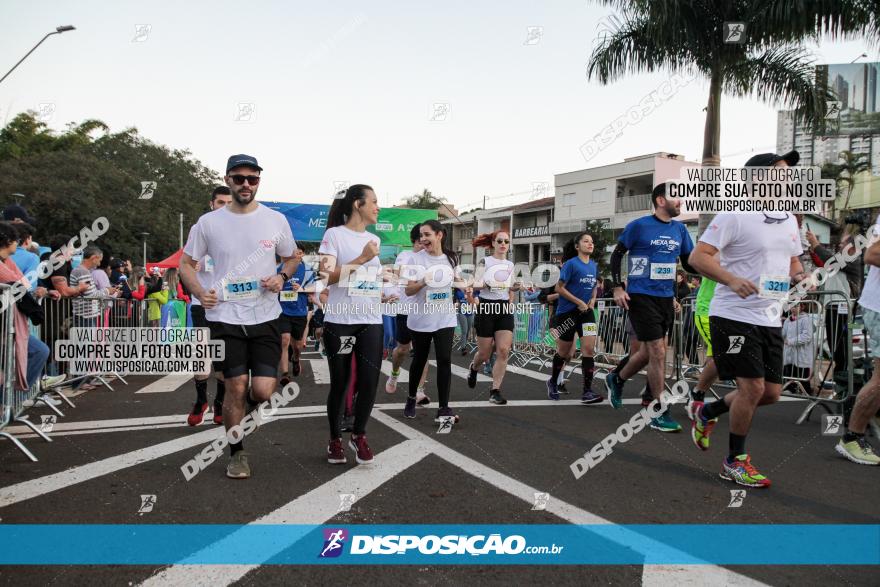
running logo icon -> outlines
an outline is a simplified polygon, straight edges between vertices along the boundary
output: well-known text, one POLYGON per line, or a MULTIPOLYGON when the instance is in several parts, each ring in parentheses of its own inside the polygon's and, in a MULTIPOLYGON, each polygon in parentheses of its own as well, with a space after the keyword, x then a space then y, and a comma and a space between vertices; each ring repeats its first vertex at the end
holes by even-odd
POLYGON ((355 494, 339 494, 340 504, 337 513, 350 511, 353 505, 356 500, 355 494))
POLYGON ((534 495, 534 499, 535 499, 533 507, 530 509, 533 511, 544 511, 549 503, 550 497, 549 493, 535 492, 534 495))
POLYGON ((351 354, 352 350, 353 350, 356 338, 355 336, 340 336, 340 347, 337 354, 351 354))
POLYGON ((440 426, 437 431, 437 434, 447 434, 451 433, 453 426, 455 418, 452 416, 445 416, 441 418, 440 426))
POLYGON ((844 418, 843 415, 838 415, 826 414, 822 416, 822 435, 829 436, 841 436, 843 433, 843 423, 844 418))
POLYGON ((742 506, 746 495, 746 490, 741 490, 738 489, 734 490, 730 490, 730 501, 727 507, 730 508, 738 508, 742 506))
POLYGON ((138 510, 138 514, 142 515, 146 513, 152 512, 154 507, 156 503, 156 495, 140 495, 142 502, 138 510))
POLYGON ((41 415, 41 431, 47 433, 52 431, 55 423, 56 423, 56 415, 41 415))
POLYGON ((745 41, 745 35, 746 25, 742 22, 723 22, 724 34, 724 43, 729 44, 743 44, 745 41))
POLYGON ((140 186, 142 186, 140 195, 138 199, 142 199, 147 200, 152 198, 157 187, 157 181, 142 181, 140 186))
POLYGON ((729 346, 727 350, 727 354, 739 354, 743 346, 745 337, 740 335, 741 336, 729 336, 729 346))
POLYGON ((324 534, 324 546, 318 558, 332 558, 339 557, 342 553, 344 549, 344 543, 348 536, 347 530, 341 529, 336 529, 328 528, 323 530, 324 534))
POLYGON ((630 273, 631 276, 639 276, 643 275, 647 267, 647 258, 643 257, 632 258, 632 265, 630 273))

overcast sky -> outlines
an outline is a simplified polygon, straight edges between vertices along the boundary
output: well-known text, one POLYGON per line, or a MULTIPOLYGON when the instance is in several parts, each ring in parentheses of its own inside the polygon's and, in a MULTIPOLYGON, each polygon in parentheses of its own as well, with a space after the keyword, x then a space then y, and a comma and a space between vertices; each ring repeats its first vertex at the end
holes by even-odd
MULTIPOLYGON (((702 80, 691 83, 587 161, 580 147, 666 80, 667 75, 634 75, 606 87, 586 79, 586 65, 601 19, 612 12, 587 1, 527 2, 291 2, 97 1, 6 1, 0 25, 0 76, 44 35, 59 25, 73 24, 78 30, 51 37, 0 86, 0 123, 27 109, 41 110, 51 128, 90 118, 102 119, 116 132, 133 125, 149 140, 188 151, 208 166, 221 172, 229 154, 243 152, 255 155, 265 169, 259 199, 298 202, 329 202, 337 182, 372 184, 384 206, 427 188, 462 208, 491 196, 490 205, 504 205, 530 197, 534 184, 553 184, 553 174, 617 162, 627 157, 659 151, 679 153, 692 160, 700 160, 707 86, 702 80)), ((754 153, 775 148, 776 109, 757 100, 722 100, 722 164, 739 165, 754 153)), ((873 62, 880 58, 861 41, 811 46, 818 62, 849 62, 865 50, 873 62)))

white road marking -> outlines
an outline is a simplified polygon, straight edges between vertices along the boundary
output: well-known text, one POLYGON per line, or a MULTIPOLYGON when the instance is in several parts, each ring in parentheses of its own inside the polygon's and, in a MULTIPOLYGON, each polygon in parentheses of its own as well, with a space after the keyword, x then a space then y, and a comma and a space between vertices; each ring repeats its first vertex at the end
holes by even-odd
POLYGON ((147 385, 135 393, 162 393, 173 392, 187 382, 193 379, 192 375, 170 374, 164 376, 157 380, 147 385))
POLYGON ((325 358, 319 359, 306 359, 311 366, 315 382, 318 385, 330 385, 330 375, 329 366, 325 358))
MULTIPOLYGON (((469 373, 469 369, 461 367, 453 363, 451 367, 452 373, 455 376, 465 379, 467 379, 469 373)), ((491 382, 492 378, 482 374, 482 368, 481 366, 477 379, 478 382, 491 382)), ((435 360, 429 360, 429 364, 436 368, 437 365, 435 360)))
MULTIPOLYGON (((382 412, 376 412, 374 418, 410 440, 420 443, 425 450, 485 482, 530 504, 534 504, 534 496, 539 490, 484 465, 448 447, 402 422, 382 412)), ((698 570, 690 569, 686 566, 656 565, 644 565, 643 582, 646 576, 651 585, 660 585, 657 581, 661 572, 665 580, 661 585, 680 584, 718 585, 735 584, 758 586, 763 584, 715 565, 698 565, 698 570)), ((545 510, 575 525, 616 525, 612 522, 554 497, 547 505, 545 510)), ((669 546, 632 531, 622 530, 618 535, 632 535, 632 544, 647 546, 643 551, 646 556, 658 557, 674 555, 692 557, 669 546)), ((609 535, 605 538, 613 541, 614 537, 609 535)), ((630 546, 633 550, 640 551, 636 546, 630 546)))
MULTIPOLYGON (((400 371, 398 378, 398 384, 409 383, 409 371, 401 366, 400 371)), ((390 377, 392 369, 392 363, 388 360, 383 360, 381 367, 381 372, 386 375, 390 377)), ((380 382, 380 386, 384 388, 384 383, 380 382)))
MULTIPOLYGON (((405 441, 376 455, 374 463, 349 469, 340 475, 251 523, 258 524, 320 525, 337 515, 339 507, 338 494, 349 493, 361 499, 402 472, 420 461, 429 454, 419 442, 405 441)), ((259 568, 258 564, 240 565, 215 565, 187 564, 187 558, 144 581, 141 585, 150 587, 188 585, 229 585, 239 580, 250 571, 259 568)), ((236 548, 240 532, 235 532, 205 549, 193 557, 217 549, 221 552, 236 548)), ((263 553, 266 561, 287 549, 299 539, 293 539, 289 542, 277 542, 263 553)))
MULTIPOLYGON (((148 429, 162 426, 168 424, 175 424, 187 427, 186 420, 187 414, 123 419, 114 419, 89 421, 59 422, 54 425, 53 434, 57 431, 65 431, 78 430, 87 431, 91 430, 98 431, 125 427, 131 429, 148 429)), ((277 410, 278 415, 295 414, 301 414, 315 412, 326 413, 326 406, 309 406, 283 407, 277 410)), ((5 427, 4 431, 12 433, 24 433, 31 430, 24 426, 5 427)), ((210 420, 211 412, 205 414, 206 418, 200 426, 215 426, 210 420)))
MULTIPOLYGON (((162 443, 73 468, 54 474, 0 488, 0 508, 40 496, 109 474, 127 468, 166 456, 194 446, 205 445, 224 434, 224 429, 218 426, 189 436, 162 443)), ((289 415, 285 417, 275 417, 265 422, 266 425, 280 419, 318 416, 320 413, 289 415)))

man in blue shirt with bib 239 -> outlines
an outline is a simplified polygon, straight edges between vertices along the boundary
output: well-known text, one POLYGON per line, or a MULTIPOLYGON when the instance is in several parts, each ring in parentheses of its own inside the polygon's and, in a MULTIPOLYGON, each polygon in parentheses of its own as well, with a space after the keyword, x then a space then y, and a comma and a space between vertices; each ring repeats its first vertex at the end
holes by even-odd
MULTIPOLYGON (((634 220, 626 226, 611 257, 611 271, 615 286, 613 295, 617 305, 629 310, 629 318, 638 340, 642 343, 637 353, 605 378, 612 406, 616 409, 622 405, 622 392, 625 381, 647 365, 647 376, 649 387, 657 400, 664 389, 666 349, 666 336, 674 322, 675 278, 679 259, 686 271, 694 273, 688 263, 688 257, 695 246, 684 224, 672 219, 680 214, 681 201, 667 196, 665 182, 654 187, 652 194, 654 214, 634 220), (626 252, 629 253, 626 285, 621 279, 621 262, 626 252)), ((682 428, 670 415, 668 409, 651 419, 650 427, 663 432, 678 432, 682 428)))

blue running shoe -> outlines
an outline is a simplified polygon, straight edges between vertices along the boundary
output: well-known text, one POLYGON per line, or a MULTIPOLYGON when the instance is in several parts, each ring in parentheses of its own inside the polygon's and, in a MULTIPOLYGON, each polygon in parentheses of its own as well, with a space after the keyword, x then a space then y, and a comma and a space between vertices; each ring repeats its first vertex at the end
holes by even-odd
POLYGON ((665 410, 658 418, 651 418, 650 427, 661 432, 680 432, 682 428, 669 414, 668 410, 665 410))
POLYGON ((405 404, 404 413, 405 418, 416 418, 416 398, 408 397, 405 404))
POLYGON ((602 395, 595 393, 592 389, 584 391, 581 400, 581 404, 586 405, 594 404, 603 402, 605 398, 602 395))
POLYGON ((551 377, 546 381, 547 393, 548 399, 556 401, 560 399, 557 383, 555 378, 551 377))
POLYGON ((623 382, 616 372, 612 371, 606 376, 605 381, 606 388, 608 392, 611 404, 614 409, 619 409, 622 405, 622 400, 623 382))

